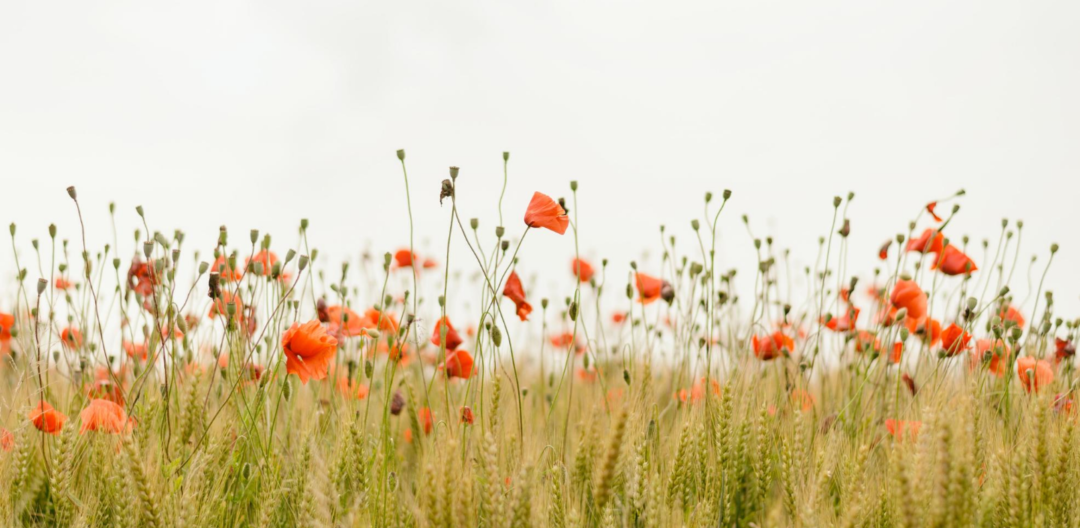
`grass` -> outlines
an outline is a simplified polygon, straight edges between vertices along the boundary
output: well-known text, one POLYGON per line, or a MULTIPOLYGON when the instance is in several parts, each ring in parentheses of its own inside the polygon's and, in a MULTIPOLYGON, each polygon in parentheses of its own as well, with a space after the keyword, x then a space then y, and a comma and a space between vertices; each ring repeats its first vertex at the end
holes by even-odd
MULTIPOLYGON (((123 257, 115 232, 110 247, 86 249, 84 231, 71 244, 51 227, 49 241, 33 240, 30 263, 12 224, 12 256, 19 274, 1 293, 12 318, 0 320, 4 352, 0 376, 0 520, 6 526, 1080 526, 1080 434, 1074 402, 1076 322, 1059 318, 1041 279, 1026 300, 1014 298, 1009 284, 1019 261, 1022 225, 1003 223, 997 244, 983 243, 982 265, 967 259, 968 237, 931 249, 959 209, 937 222, 929 206, 884 251, 868 287, 848 275, 847 206, 853 195, 833 201, 834 218, 815 265, 793 281, 786 251, 752 234, 758 257, 753 291, 737 291, 734 270, 716 269, 717 231, 731 192, 708 196, 685 255, 665 232, 660 267, 609 277, 605 260, 582 282, 571 273, 564 299, 504 298, 523 240, 565 230, 578 259, 578 182, 571 182, 569 202, 533 199, 526 226, 514 219, 486 238, 475 221, 463 222, 456 200, 456 167, 441 187, 448 246, 466 244, 474 280, 448 273, 449 266, 415 253, 405 154, 399 150, 410 225, 410 245, 375 262, 325 264, 307 242, 308 222, 302 220, 297 241, 277 258, 270 236, 254 232, 239 242, 224 226, 207 259, 188 252, 182 230, 170 237, 150 228, 140 207, 133 257, 123 257), (454 309, 451 293, 470 297, 473 314, 454 309), (508 325, 524 307, 529 302, 528 325, 508 325), (312 320, 309 342, 294 338, 312 320), (60 414, 34 412, 42 400, 60 414), (316 371, 306 382, 296 369, 316 371)), ((519 204, 507 204, 508 218, 519 218, 519 204)), ((962 191, 933 205, 961 200, 962 191)))

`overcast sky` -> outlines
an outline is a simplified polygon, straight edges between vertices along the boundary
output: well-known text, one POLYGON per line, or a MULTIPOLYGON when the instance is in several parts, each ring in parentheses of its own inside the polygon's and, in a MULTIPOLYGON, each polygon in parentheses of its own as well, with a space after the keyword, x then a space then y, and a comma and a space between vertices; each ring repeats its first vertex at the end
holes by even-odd
MULTIPOLYGON (((1073 2, 512 2, 278 2, 192 1, 164 6, 155 2, 0 2, 0 221, 18 221, 23 248, 55 221, 64 236, 77 240, 77 221, 64 187, 77 185, 94 245, 110 238, 106 204, 116 201, 125 254, 137 219, 132 208, 142 203, 154 230, 185 229, 191 246, 210 251, 219 225, 228 224, 239 242, 252 227, 275 234, 280 244, 293 243, 299 218, 310 218, 312 242, 334 258, 396 249, 408 242, 403 179, 394 150, 407 149, 418 244, 442 253, 448 212, 436 199, 449 165, 461 166, 459 198, 464 217, 480 217, 482 231, 495 227, 504 149, 512 152, 504 212, 508 232, 520 235, 524 209, 533 191, 568 196, 568 181, 578 179, 582 252, 611 259, 613 273, 623 274, 632 258, 658 268, 660 223, 680 237, 680 249, 691 250, 689 221, 701 216, 702 194, 730 187, 735 194, 722 218, 721 260, 750 276, 756 261, 739 215, 747 212, 756 235, 771 235, 801 263, 814 261, 818 237, 828 232, 833 195, 855 192, 849 269, 869 274, 881 242, 903 230, 924 203, 964 188, 963 208, 947 233, 996 240, 1002 218, 1025 220, 1021 263, 1037 252, 1041 269, 1052 241, 1063 245, 1047 280, 1068 316, 1080 315, 1080 194, 1080 4, 1073 2)), ((541 275, 538 295, 564 295, 573 240, 546 232, 529 235, 521 254, 523 271, 541 275)), ((1013 288, 1026 293, 1026 267, 1022 264, 1013 288)), ((3 250, 0 267, 10 277, 12 254, 3 250)))

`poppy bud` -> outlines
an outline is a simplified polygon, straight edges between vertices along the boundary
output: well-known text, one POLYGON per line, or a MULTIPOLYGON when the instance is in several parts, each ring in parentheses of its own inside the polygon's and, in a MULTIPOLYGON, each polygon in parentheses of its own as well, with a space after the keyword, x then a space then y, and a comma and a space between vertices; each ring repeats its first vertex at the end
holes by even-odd
POLYGON ((491 329, 491 335, 493 343, 497 347, 501 347, 502 338, 502 334, 500 329, 497 325, 493 325, 491 329))
POLYGON ((122 261, 118 258, 114 258, 112 261, 114 269, 117 270, 119 269, 121 262, 122 261))
POLYGON ((839 196, 835 196, 833 200, 834 209, 835 208, 840 206, 842 202, 842 198, 839 196))
POLYGON ((289 262, 294 258, 295 258, 296 254, 295 250, 291 249, 286 253, 285 261, 286 265, 289 262))
POLYGON ((673 301, 675 297, 675 292, 673 286, 669 282, 665 280, 662 284, 661 289, 661 298, 670 305, 673 301))
POLYGON ((50 237, 51 238, 55 239, 56 234, 57 232, 57 228, 55 224, 50 224, 48 229, 50 237))
POLYGON ((574 180, 570 181, 570 186, 571 190, 575 192, 578 188, 578 182, 577 180, 574 180))
POLYGON ((705 201, 706 203, 710 203, 713 197, 713 194, 710 192, 706 192, 705 195, 705 201))
POLYGON ((282 397, 287 401, 291 401, 292 389, 292 384, 286 379, 282 386, 282 397))
POLYGON ((542 309, 546 309, 548 305, 549 301, 547 298, 542 298, 541 301, 541 305, 542 309))
POLYGON ((400 149, 396 151, 397 158, 401 161, 404 161, 405 157, 405 153, 404 149, 400 149))
POLYGON ((977 305, 978 300, 977 299, 973 297, 969 297, 967 300, 967 306, 969 310, 974 310, 977 305))
POLYGON ((144 217, 144 211, 142 206, 140 205, 138 206, 136 206, 136 210, 137 214, 141 217, 144 217))
POLYGON ((149 258, 153 252, 154 244, 148 241, 143 243, 143 252, 146 258, 149 258))
POLYGON ((583 357, 583 367, 587 370, 588 370, 590 366, 590 362, 588 354, 583 357))
POLYGON ((894 319, 895 322, 899 322, 904 320, 906 318, 907 314, 907 308, 902 308, 897 311, 895 316, 894 319))
POLYGON ((11 236, 14 237, 14 236, 16 232, 16 225, 14 222, 9 225, 9 231, 11 236))
MULTIPOLYGON (((281 275, 282 270, 282 266, 281 262, 275 262, 272 267, 271 275, 273 279, 278 279, 281 275)), ((261 262, 260 265, 261 267, 261 262)))
POLYGON ((381 335, 379 331, 375 329, 366 329, 365 331, 369 337, 375 340, 379 339, 381 335))
POLYGON ((400 415, 405 405, 405 400, 400 392, 395 392, 393 395, 390 406, 390 410, 391 414, 395 416, 400 415))
POLYGON ((478 227, 479 222, 477 218, 471 218, 470 221, 470 225, 471 229, 476 230, 478 227))
POLYGON ((495 233, 498 238, 502 238, 505 232, 505 230, 503 226, 497 226, 495 229, 495 233))
POLYGON ((374 366, 372 360, 366 360, 365 362, 364 369, 365 377, 370 379, 372 377, 373 373, 374 366))
POLYGON ((698 231, 700 227, 700 223, 698 219, 693 219, 691 222, 691 226, 694 231, 698 231))
POLYGON ((37 285, 37 290, 39 296, 47 289, 48 281, 43 278, 39 278, 37 285))
POLYGON ((623 378, 626 384, 629 385, 631 384, 631 376, 629 370, 625 369, 624 368, 623 374, 623 378))
POLYGON ((901 341, 906 341, 910 335, 910 330, 906 327, 902 327, 900 331, 900 335, 901 341))
POLYGON ((1053 243, 1050 247, 1051 254, 1053 254, 1057 252, 1059 248, 1059 246, 1057 243, 1053 243))
POLYGON ((845 218, 842 228, 837 232, 843 237, 848 237, 850 233, 850 220, 845 218))
POLYGON ((73 200, 77 199, 76 187, 72 186, 68 186, 70 187, 67 187, 67 192, 69 195, 73 200))
POLYGON ((626 294, 628 299, 632 299, 633 297, 633 285, 628 283, 626 289, 626 294))
POLYGON ((501 243, 501 248, 503 252, 506 252, 509 248, 510 242, 507 240, 503 240, 501 243))
POLYGON ((250 263, 251 272, 252 271, 257 275, 264 275, 264 270, 263 263, 258 261, 250 263))
POLYGON ((999 296, 1003 297, 1008 294, 1010 290, 1008 286, 1003 286, 999 293, 999 296))
POLYGON ((508 151, 504 151, 502 154, 502 155, 504 162, 508 161, 510 154, 508 151))
POLYGON ((250 240, 252 244, 254 244, 258 241, 259 231, 256 229, 252 229, 250 232, 250 240))
POLYGON ((1023 331, 1022 329, 1018 327, 1014 327, 1012 330, 1012 337, 1013 341, 1018 341, 1022 335, 1023 331))
POLYGON ((572 302, 568 309, 568 316, 572 321, 576 321, 578 313, 578 306, 576 302, 572 302))

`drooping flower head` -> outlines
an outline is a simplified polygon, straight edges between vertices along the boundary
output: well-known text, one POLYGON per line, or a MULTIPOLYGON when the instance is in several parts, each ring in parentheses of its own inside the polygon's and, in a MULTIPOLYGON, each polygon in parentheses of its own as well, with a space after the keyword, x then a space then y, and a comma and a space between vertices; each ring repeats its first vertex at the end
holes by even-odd
POLYGON ((546 228, 561 235, 565 233, 569 223, 569 219, 563 207, 546 195, 535 192, 528 206, 524 219, 525 224, 533 228, 546 228))
POLYGON ((525 299, 525 293, 520 279, 515 270, 511 271, 504 288, 503 295, 511 300, 515 305, 517 314, 521 321, 526 321, 532 310, 531 306, 525 299))
POLYGON ((337 340, 328 334, 325 329, 316 319, 303 324, 294 323, 282 338, 281 344, 287 360, 286 366, 288 374, 296 374, 305 385, 309 379, 321 380, 326 378, 329 366, 336 353, 337 347, 337 340))
POLYGON ((447 317, 441 317, 435 327, 431 339, 431 344, 441 347, 443 338, 442 334, 445 327, 445 339, 444 350, 455 350, 464 342, 447 317))
POLYGON ((670 284, 666 281, 643 273, 637 272, 635 275, 635 281, 639 296, 638 300, 643 304, 649 304, 659 299, 664 298, 665 289, 671 290, 670 284))

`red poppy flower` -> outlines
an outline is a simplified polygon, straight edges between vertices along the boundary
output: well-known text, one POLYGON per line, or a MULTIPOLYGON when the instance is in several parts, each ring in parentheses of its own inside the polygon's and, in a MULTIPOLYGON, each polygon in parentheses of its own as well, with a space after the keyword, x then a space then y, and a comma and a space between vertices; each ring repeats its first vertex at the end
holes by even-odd
POLYGON ((794 350, 794 342, 790 337, 779 331, 767 336, 759 337, 756 335, 752 336, 752 347, 755 356, 764 361, 768 361, 779 357, 781 354, 788 355, 794 350))
POLYGON ((942 332, 941 337, 943 351, 946 356, 952 357, 964 351, 969 349, 972 336, 962 329, 963 328, 953 323, 942 332))
POLYGON ((305 385, 309 379, 321 380, 327 377, 327 370, 336 353, 338 343, 336 339, 327 334, 326 330, 316 319, 303 324, 294 323, 282 338, 281 344, 287 360, 286 366, 288 374, 296 374, 305 385))
POLYGON ((1053 382, 1054 376, 1053 370, 1049 362, 1031 357, 1022 357, 1017 360, 1017 374, 1021 382, 1029 394, 1033 390, 1037 391, 1053 382))
MULTIPOLYGON (((241 271, 235 270, 230 266, 228 258, 224 255, 218 255, 210 269, 211 272, 219 272, 221 282, 230 282, 242 280, 243 273, 241 271)), ((133 261, 133 268, 136 263, 133 261)))
POLYGON ((920 335, 927 344, 932 347, 934 345, 941 339, 942 330, 940 322, 934 319, 927 317, 917 327, 916 334, 920 335))
POLYGON ((530 227, 537 228, 546 228, 555 232, 561 235, 565 233, 569 223, 569 220, 563 207, 546 195, 536 192, 533 196, 529 204, 523 221, 530 227))
POLYGON ((1001 310, 998 315, 1005 321, 1011 321, 1015 323, 1017 327, 1023 329, 1025 325, 1025 320, 1019 311, 1014 306, 1010 305, 1001 310))
POLYGON ((60 335, 62 344, 66 349, 81 349, 83 342, 83 337, 81 333, 77 328, 67 327, 62 330, 60 335))
POLYGON ((259 275, 266 276, 270 274, 274 265, 278 262, 278 257, 272 252, 268 250, 261 250, 252 257, 245 260, 245 270, 252 262, 257 262, 262 265, 262 269, 259 275))
POLYGON ((643 304, 649 304, 661 298, 664 281, 660 279, 639 272, 634 274, 636 285, 639 295, 639 301, 643 304))
POLYGON ((61 290, 66 290, 73 286, 73 283, 69 281, 65 278, 59 275, 55 280, 55 288, 61 290))
POLYGON ((460 422, 464 424, 470 425, 474 424, 475 418, 474 414, 471 408, 467 406, 462 406, 460 409, 460 422))
POLYGON ((584 260, 576 258, 572 260, 572 272, 582 283, 586 283, 590 281, 594 275, 595 271, 592 265, 584 260))
POLYGON ((988 367, 990 372, 999 378, 1004 376, 1011 352, 1010 348, 1002 340, 988 339, 977 339, 975 349, 972 354, 972 367, 976 367, 980 365, 984 362, 988 362, 988 367))
POLYGON ((85 393, 89 399, 105 399, 116 403, 120 405, 124 405, 124 400, 122 392, 120 388, 109 380, 99 380, 84 386, 85 393))
POLYGON ((834 317, 825 322, 823 320, 825 327, 831 330, 839 332, 846 332, 854 329, 860 312, 858 308, 851 306, 843 316, 839 317, 834 317))
POLYGON ((876 352, 880 352, 880 341, 872 332, 861 330, 856 333, 854 340, 856 352, 862 353, 871 351, 876 352))
POLYGON ((624 322, 627 318, 628 314, 624 312, 616 312, 612 314, 612 322, 616 324, 620 324, 624 322))
POLYGON ((122 434, 129 426, 129 421, 123 407, 114 402, 103 399, 94 399, 80 412, 80 419, 82 423, 79 434, 84 434, 88 431, 99 431, 111 434, 122 434))
POLYGON ((240 295, 234 295, 228 290, 222 288, 219 298, 215 299, 208 313, 209 318, 213 319, 218 315, 228 315, 228 304, 233 302, 235 310, 234 315, 238 323, 243 321, 244 306, 240 295))
POLYGON ((978 270, 978 268, 972 259, 957 248, 951 244, 947 244, 939 255, 932 266, 932 269, 939 269, 942 273, 952 276, 971 273, 978 270))
POLYGON ((913 251, 923 253, 940 253, 944 246, 944 235, 933 228, 927 228, 920 237, 909 240, 905 250, 911 252, 913 251))
POLYGON ((349 376, 342 374, 337 377, 336 383, 338 392, 347 398, 364 399, 369 395, 369 387, 361 382, 360 380, 355 378, 350 381, 349 376))
POLYGON ((143 297, 151 297, 153 293, 153 288, 157 283, 156 277, 151 266, 147 263, 135 258, 132 262, 127 273, 127 287, 143 297))
POLYGON ((423 407, 418 410, 418 418, 425 434, 430 434, 433 429, 433 414, 429 407, 423 407))
POLYGON ((447 354, 444 369, 448 378, 457 378, 468 379, 472 374, 474 362, 472 357, 466 350, 457 350, 447 354))
POLYGON ((422 269, 433 269, 438 267, 437 261, 431 258, 424 258, 422 262, 422 269))
POLYGON ((15 322, 14 316, 12 314, 0 313, 0 353, 5 353, 9 351, 10 347, 10 342, 12 338, 11 332, 14 326, 15 322))
POLYGON ((582 368, 578 368, 576 372, 577 376, 581 381, 586 382, 594 382, 597 378, 597 371, 593 368, 586 369, 582 368))
POLYGON ((1076 346, 1070 341, 1059 338, 1055 338, 1055 362, 1059 363, 1070 359, 1076 355, 1076 346))
POLYGON ((893 435, 898 442, 904 441, 905 437, 905 429, 912 441, 916 440, 920 427, 921 429, 922 421, 909 421, 890 419, 885 419, 885 426, 889 433, 893 435))
POLYGON ((904 349, 904 342, 895 342, 892 347, 892 352, 888 359, 891 364, 899 364, 901 360, 904 349))
POLYGON ((143 361, 146 361, 148 353, 146 343, 134 343, 123 339, 122 345, 128 356, 134 359, 137 358, 143 361))
POLYGON ((794 389, 791 394, 791 400, 793 404, 798 405, 803 412, 807 412, 812 409, 816 402, 816 397, 808 391, 801 389, 794 389))
POLYGON ((447 317, 441 317, 435 327, 431 339, 432 345, 440 346, 442 339, 442 329, 445 325, 446 330, 444 350, 455 350, 464 342, 447 317))
POLYGON ((887 260, 888 256, 888 251, 892 243, 891 239, 885 242, 880 248, 878 254, 878 258, 881 260, 887 260))
POLYGON ((334 305, 326 308, 326 315, 330 333, 336 336, 353 337, 365 334, 365 319, 348 307, 343 307, 339 305, 334 305))
MULTIPOLYGON (((693 386, 691 392, 691 401, 695 403, 702 401, 705 397, 705 392, 706 379, 702 376, 693 386)), ((721 389, 718 380, 712 379, 709 384, 712 395, 719 397, 721 394, 721 389)))
POLYGON ((526 321, 532 310, 531 305, 525 301, 525 295, 521 281, 515 270, 511 271, 504 288, 503 295, 511 300, 516 305, 516 312, 521 321, 526 321))
POLYGON ((49 403, 43 400, 27 415, 37 429, 48 434, 59 435, 67 419, 65 415, 53 408, 49 403))
POLYGON ((414 261, 418 258, 416 254, 411 252, 406 247, 395 252, 394 255, 395 264, 397 268, 411 267, 414 261))
POLYGON ((14 448, 15 444, 14 436, 11 432, 4 428, 0 428, 0 450, 6 451, 10 451, 14 448))
POLYGON ((937 205, 937 201, 933 201, 926 205, 926 209, 936 222, 941 222, 944 220, 937 213, 936 215, 935 209, 937 205))
POLYGON ((926 296, 916 282, 909 280, 899 280, 894 286, 890 301, 893 306, 898 309, 907 309, 907 319, 921 320, 927 314, 927 300, 926 296))

